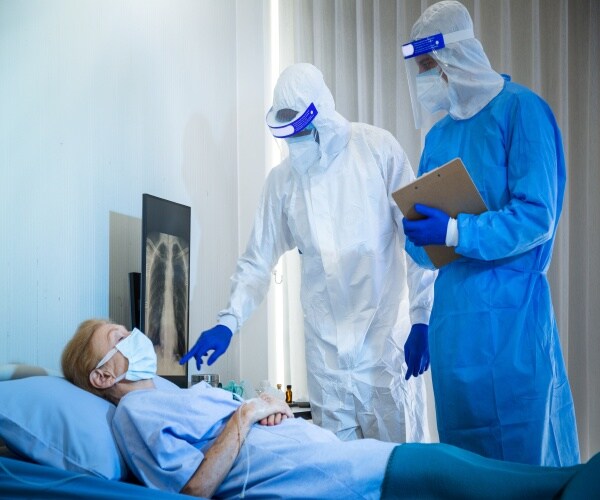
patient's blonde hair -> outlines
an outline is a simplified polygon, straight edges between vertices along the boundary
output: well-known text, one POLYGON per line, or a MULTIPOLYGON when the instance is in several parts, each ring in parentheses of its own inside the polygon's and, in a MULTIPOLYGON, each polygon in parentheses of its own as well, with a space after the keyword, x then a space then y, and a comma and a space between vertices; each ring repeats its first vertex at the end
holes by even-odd
POLYGON ((98 327, 111 323, 111 321, 103 319, 90 319, 81 323, 74 335, 64 348, 61 359, 62 370, 65 378, 75 385, 98 396, 105 397, 105 393, 102 389, 98 389, 91 385, 89 378, 90 373, 94 370, 99 360, 98 356, 92 352, 91 343, 92 336, 98 327))

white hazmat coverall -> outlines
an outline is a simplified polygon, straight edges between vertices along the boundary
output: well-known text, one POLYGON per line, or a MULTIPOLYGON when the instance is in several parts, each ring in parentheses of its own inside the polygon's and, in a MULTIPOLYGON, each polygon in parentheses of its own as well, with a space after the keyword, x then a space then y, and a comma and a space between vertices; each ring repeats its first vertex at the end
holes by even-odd
POLYGON ((295 64, 282 73, 275 88, 273 109, 287 108, 304 111, 312 102, 319 111, 313 122, 318 132, 319 154, 315 162, 295 164, 288 157, 268 174, 256 214, 252 235, 232 277, 232 291, 228 307, 219 313, 219 323, 239 328, 266 296, 273 267, 283 253, 297 247, 301 255, 301 299, 305 321, 306 363, 308 374, 308 389, 314 423, 333 431, 342 439, 369 438, 398 442, 429 441, 424 377, 403 379, 406 371, 403 348, 412 323, 428 323, 432 304, 435 273, 418 267, 405 252, 400 212, 391 196, 394 191, 414 179, 414 173, 402 148, 389 132, 366 124, 350 123, 335 111, 334 101, 320 71, 310 64, 295 64))

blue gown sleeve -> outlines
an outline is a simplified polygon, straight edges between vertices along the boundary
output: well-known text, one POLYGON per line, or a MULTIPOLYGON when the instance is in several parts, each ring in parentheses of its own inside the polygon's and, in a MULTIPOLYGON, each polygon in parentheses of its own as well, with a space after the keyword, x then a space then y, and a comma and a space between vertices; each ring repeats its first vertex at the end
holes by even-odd
POLYGON ((557 186, 558 167, 557 162, 562 162, 560 133, 551 111, 544 101, 532 92, 519 94, 504 116, 504 144, 498 143, 497 148, 505 148, 507 157, 507 183, 510 199, 508 203, 499 210, 491 210, 480 215, 458 214, 459 243, 455 251, 464 256, 488 261, 519 255, 551 239, 554 233, 559 213, 557 186))

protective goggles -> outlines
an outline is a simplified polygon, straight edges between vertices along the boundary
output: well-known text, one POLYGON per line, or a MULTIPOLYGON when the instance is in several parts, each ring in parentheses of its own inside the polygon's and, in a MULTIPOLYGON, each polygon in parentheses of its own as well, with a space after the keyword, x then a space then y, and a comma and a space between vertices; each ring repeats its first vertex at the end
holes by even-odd
POLYGON ((284 138, 292 136, 305 129, 314 119, 318 115, 318 110, 312 102, 305 111, 301 114, 292 110, 283 110, 275 111, 272 107, 266 115, 266 121, 273 136, 277 138, 284 138), (282 113, 282 111, 289 111, 289 113, 282 113))

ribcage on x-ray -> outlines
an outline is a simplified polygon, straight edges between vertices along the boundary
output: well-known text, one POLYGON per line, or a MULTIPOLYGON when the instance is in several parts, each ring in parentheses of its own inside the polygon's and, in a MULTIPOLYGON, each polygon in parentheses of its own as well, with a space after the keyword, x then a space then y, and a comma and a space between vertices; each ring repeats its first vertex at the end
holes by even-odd
POLYGON ((188 271, 188 261, 187 257, 189 250, 182 248, 177 241, 173 246, 172 267, 173 265, 173 302, 175 325, 178 333, 177 338, 177 355, 182 356, 185 354, 186 348, 185 340, 186 336, 186 326, 188 315, 188 285, 187 281, 188 271), (182 332, 181 336, 178 332, 182 332))
POLYGON ((186 347, 188 308, 188 283, 189 249, 184 241, 177 237, 161 233, 151 233, 146 240, 146 272, 148 287, 146 293, 146 300, 147 310, 145 316, 146 321, 145 332, 154 344, 170 348, 175 359, 179 359, 185 352, 186 347), (167 342, 168 336, 175 334, 176 342, 167 342))

